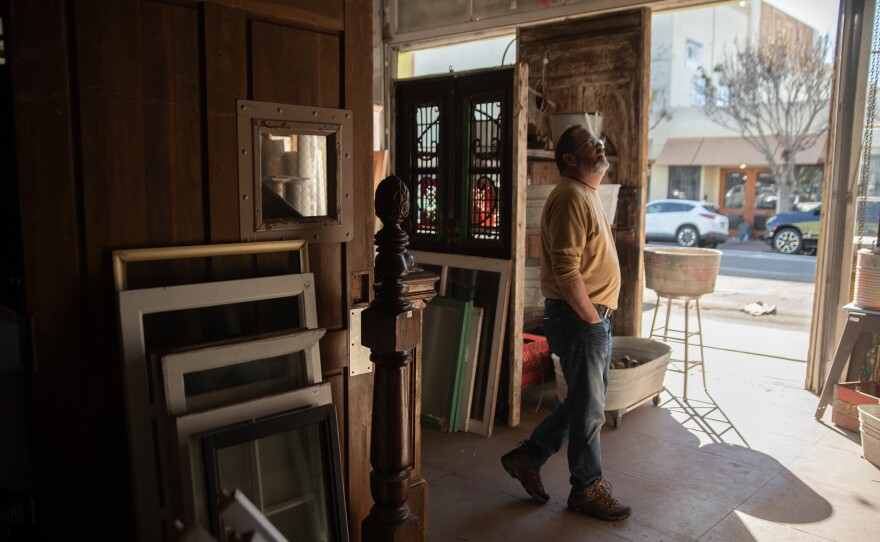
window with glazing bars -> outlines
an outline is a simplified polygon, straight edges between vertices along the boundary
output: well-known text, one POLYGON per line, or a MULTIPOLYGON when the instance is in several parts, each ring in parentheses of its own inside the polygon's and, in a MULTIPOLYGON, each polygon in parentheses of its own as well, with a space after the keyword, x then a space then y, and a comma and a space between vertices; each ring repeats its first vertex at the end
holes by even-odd
POLYGON ((433 235, 438 233, 437 222, 437 199, 439 168, 439 148, 440 124, 439 105, 433 104, 416 107, 415 114, 415 147, 413 155, 412 173, 415 180, 414 203, 414 225, 416 233, 433 235))
POLYGON ((668 198, 673 199, 677 199, 700 200, 700 182, 701 168, 698 166, 669 166, 668 194, 668 198))
POLYGON ((470 109, 470 144, 468 206, 469 206, 468 237, 474 239, 500 239, 501 235, 499 219, 501 194, 502 158, 501 154, 502 142, 501 103, 497 101, 473 103, 470 109))
POLYGON ((410 235, 410 247, 425 251, 469 254, 500 258, 510 258, 510 223, 512 168, 512 118, 513 70, 508 68, 464 75, 453 75, 398 82, 396 86, 395 157, 395 172, 410 188, 412 206, 403 226, 410 235))

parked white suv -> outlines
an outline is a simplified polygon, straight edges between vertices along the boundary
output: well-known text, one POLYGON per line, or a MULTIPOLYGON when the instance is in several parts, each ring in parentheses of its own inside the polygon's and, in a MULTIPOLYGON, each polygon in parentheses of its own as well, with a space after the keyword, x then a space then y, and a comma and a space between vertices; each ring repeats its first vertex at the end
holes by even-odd
POLYGON ((711 248, 727 241, 729 221, 727 217, 719 213, 719 209, 716 205, 703 201, 670 199, 649 202, 646 207, 646 240, 651 241, 674 241, 684 247, 702 246, 711 248))

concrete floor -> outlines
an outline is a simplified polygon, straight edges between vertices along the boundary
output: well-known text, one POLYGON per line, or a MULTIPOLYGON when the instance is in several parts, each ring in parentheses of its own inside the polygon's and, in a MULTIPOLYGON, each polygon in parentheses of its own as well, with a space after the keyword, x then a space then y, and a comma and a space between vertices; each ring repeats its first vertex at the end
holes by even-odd
POLYGON ((863 458, 859 435, 830 424, 831 407, 822 424, 812 418, 819 398, 803 389, 805 363, 773 354, 783 340, 796 342, 791 347, 801 348, 807 335, 755 325, 738 327, 703 315, 704 336, 726 325, 725 345, 705 349, 709 393, 703 392, 698 373, 692 373, 687 402, 682 400, 682 374, 667 372, 659 408, 649 402, 625 415, 618 430, 606 425, 602 432, 604 475, 613 485, 614 495, 634 509, 630 519, 610 524, 568 512, 565 505, 569 489, 565 449, 548 461, 541 473, 551 500, 543 506, 532 501, 500 465, 500 456, 517 445, 556 403, 554 383, 524 390, 521 426, 513 428, 497 424, 491 439, 464 432, 451 434, 425 429, 422 437, 423 473, 429 488, 429 532, 431 541, 693 541, 877 541, 880 537, 880 470, 863 458), (748 348, 759 343, 767 348, 748 348))

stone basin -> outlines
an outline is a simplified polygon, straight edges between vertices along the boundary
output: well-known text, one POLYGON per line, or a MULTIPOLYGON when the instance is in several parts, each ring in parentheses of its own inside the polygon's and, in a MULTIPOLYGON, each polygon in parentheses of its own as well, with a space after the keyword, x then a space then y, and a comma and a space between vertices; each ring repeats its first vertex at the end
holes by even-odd
POLYGON ((714 291, 722 254, 719 250, 703 248, 667 247, 645 247, 644 252, 646 286, 663 297, 682 298, 696 298, 714 291))

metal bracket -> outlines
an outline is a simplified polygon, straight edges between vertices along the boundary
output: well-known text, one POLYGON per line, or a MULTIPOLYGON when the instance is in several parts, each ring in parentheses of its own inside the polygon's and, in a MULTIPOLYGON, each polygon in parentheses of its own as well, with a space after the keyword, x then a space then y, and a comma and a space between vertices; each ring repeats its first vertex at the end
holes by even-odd
POLYGON ((371 351, 370 349, 362 345, 361 324, 361 319, 362 313, 366 307, 350 309, 349 314, 350 357, 349 371, 350 369, 350 377, 372 372, 373 370, 373 364, 370 359, 371 351))

